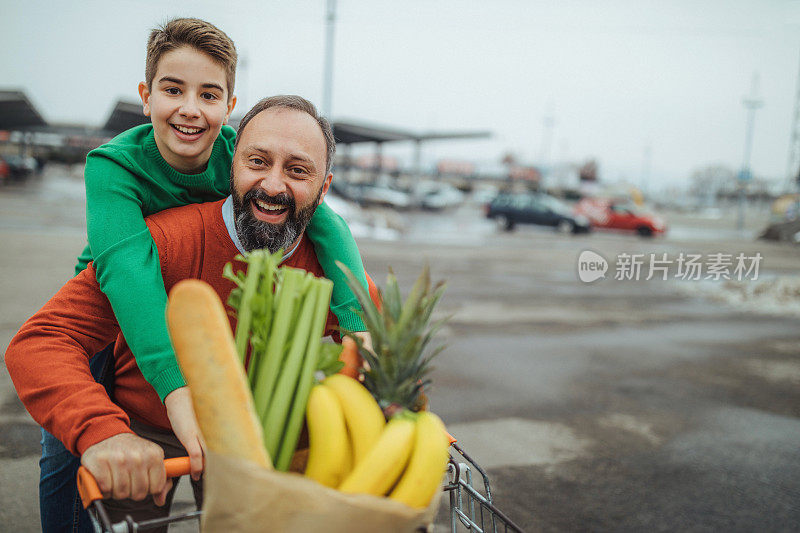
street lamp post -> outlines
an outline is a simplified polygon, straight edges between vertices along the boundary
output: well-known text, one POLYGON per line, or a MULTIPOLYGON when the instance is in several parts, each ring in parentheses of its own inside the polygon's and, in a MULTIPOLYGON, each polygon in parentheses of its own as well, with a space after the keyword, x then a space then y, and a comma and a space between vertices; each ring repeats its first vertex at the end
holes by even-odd
POLYGON ((644 198, 648 197, 649 189, 649 182, 652 160, 652 148, 650 142, 644 145, 643 153, 641 183, 641 193, 644 198))
POLYGON ((745 187, 747 182, 751 179, 750 160, 752 148, 754 119, 756 110, 763 106, 763 101, 757 98, 758 80, 757 72, 753 77, 750 96, 743 98, 743 105, 747 111, 747 120, 743 161, 742 167, 738 177, 738 205, 737 228, 740 231, 744 229, 746 200, 745 193, 745 187))
POLYGON ((249 100, 248 99, 248 90, 249 80, 248 76, 249 72, 249 57, 245 52, 240 55, 238 67, 239 71, 238 77, 240 82, 238 85, 238 102, 241 109, 248 109, 249 100))
POLYGON ((332 120, 332 97, 334 46, 335 40, 336 0, 327 0, 326 9, 326 37, 325 58, 323 88, 323 99, 322 114, 330 120, 332 120))

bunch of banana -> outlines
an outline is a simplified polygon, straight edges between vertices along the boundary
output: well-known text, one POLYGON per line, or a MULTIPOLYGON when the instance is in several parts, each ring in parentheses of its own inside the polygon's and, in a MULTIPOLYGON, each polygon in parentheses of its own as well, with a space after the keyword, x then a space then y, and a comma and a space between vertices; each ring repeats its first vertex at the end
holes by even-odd
POLYGON ((346 429, 344 414, 338 399, 332 389, 323 384, 318 384, 311 389, 307 405, 307 423, 309 435, 309 452, 305 472, 306 476, 328 487, 337 487, 343 478, 350 470, 352 463, 352 449, 349 436, 346 429))
POLYGON ((416 414, 416 423, 415 438, 410 459, 400 479, 389 494, 389 498, 399 501, 413 507, 427 507, 439 488, 449 459, 449 441, 444 424, 438 416, 428 411, 423 411, 416 414))
POLYGON ((356 464, 353 470, 338 487, 344 493, 363 493, 387 497, 415 508, 427 507, 439 488, 447 465, 449 443, 444 425, 437 415, 427 411, 416 413, 402 410, 389 421, 380 437, 364 460, 356 464))
POLYGON ((382 411, 367 389, 353 378, 339 374, 333 374, 312 388, 308 401, 306 415, 309 437, 309 454, 305 475, 327 486, 336 488, 351 470, 353 465, 361 461, 380 436, 386 424, 382 411))
POLYGON ((307 408, 307 419, 310 445, 306 476, 346 493, 362 493, 388 497, 414 507, 422 508, 428 505, 438 489, 447 464, 449 444, 443 422, 434 413, 402 410, 386 423, 381 409, 366 388, 356 380, 336 373, 312 389, 307 408))
POLYGON ((386 420, 380 407, 368 390, 357 380, 341 374, 333 374, 325 379, 323 383, 334 392, 342 407, 347 429, 351 438, 353 455, 353 465, 360 463, 380 437, 386 424, 386 420))

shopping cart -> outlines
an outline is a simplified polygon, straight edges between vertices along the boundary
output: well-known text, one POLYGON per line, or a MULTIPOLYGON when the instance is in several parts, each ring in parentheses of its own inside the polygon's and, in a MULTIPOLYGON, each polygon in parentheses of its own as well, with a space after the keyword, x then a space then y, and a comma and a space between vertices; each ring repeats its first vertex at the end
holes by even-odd
POLYGON ((450 446, 450 456, 447 475, 447 482, 443 490, 449 493, 451 529, 453 533, 459 532, 459 526, 478 533, 494 533, 511 531, 522 533, 522 529, 514 523, 494 505, 488 475, 475 461, 453 441, 450 446), (473 483, 475 470, 481 476, 483 484, 483 494, 473 483))
MULTIPOLYGON (((453 533, 466 530, 479 533, 518 532, 522 533, 522 529, 516 525, 493 504, 488 474, 454 442, 452 442, 446 482, 443 490, 449 494, 450 506, 450 525, 453 533), (474 471, 481 475, 483 488, 473 485, 474 471)), ((136 522, 129 516, 122 522, 112 523, 102 501, 102 495, 94 477, 83 467, 79 467, 77 479, 78 489, 84 506, 87 510, 96 533, 132 533, 148 530, 183 521, 200 519, 203 511, 193 511, 166 517, 136 522)), ((189 457, 166 459, 164 462, 168 477, 177 477, 190 474, 189 457)))

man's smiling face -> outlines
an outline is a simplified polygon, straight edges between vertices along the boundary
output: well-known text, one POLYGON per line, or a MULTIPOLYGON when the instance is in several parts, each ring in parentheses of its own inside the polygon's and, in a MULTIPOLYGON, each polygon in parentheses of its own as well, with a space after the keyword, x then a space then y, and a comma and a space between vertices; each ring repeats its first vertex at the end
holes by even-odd
POLYGON ((231 189, 236 227, 240 241, 246 250, 265 248, 272 252, 280 248, 287 249, 297 241, 328 189, 332 176, 327 170, 327 154, 325 138, 319 125, 312 116, 302 111, 280 107, 271 107, 255 115, 240 133, 231 171, 231 189))

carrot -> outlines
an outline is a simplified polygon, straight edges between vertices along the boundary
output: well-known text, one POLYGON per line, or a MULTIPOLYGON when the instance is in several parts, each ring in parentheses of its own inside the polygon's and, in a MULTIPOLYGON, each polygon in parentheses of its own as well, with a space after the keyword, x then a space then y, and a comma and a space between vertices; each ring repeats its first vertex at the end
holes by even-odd
POLYGON ((343 349, 338 359, 344 363, 344 367, 338 372, 358 380, 359 374, 359 369, 363 367, 363 360, 359 352, 357 344, 351 337, 344 337, 342 340, 343 349))

